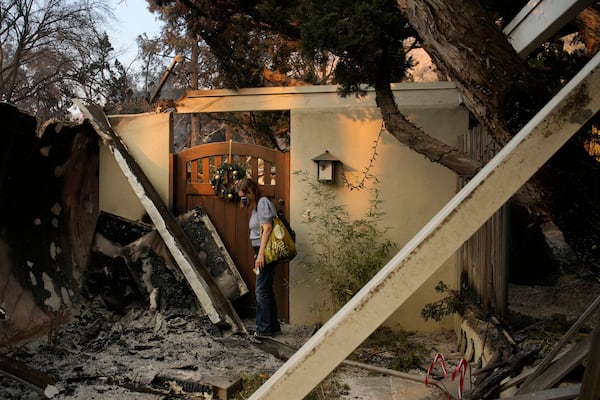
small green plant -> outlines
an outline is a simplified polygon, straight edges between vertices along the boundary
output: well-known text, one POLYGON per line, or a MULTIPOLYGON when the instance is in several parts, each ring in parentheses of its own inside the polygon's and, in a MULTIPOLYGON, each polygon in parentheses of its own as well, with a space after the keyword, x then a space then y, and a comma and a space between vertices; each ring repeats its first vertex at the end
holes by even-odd
POLYGON ((441 293, 448 293, 448 296, 436 302, 432 303, 426 304, 421 311, 421 315, 424 320, 432 319, 437 322, 438 322, 444 317, 454 313, 461 313, 463 309, 463 303, 458 295, 455 291, 449 289, 447 285, 443 282, 441 280, 435 288, 436 292, 441 293))
POLYGON ((387 260, 394 244, 384 236, 388 228, 380 228, 380 222, 383 214, 379 209, 382 202, 376 188, 370 190, 373 195, 364 218, 353 219, 343 206, 338 203, 335 192, 325 185, 309 179, 307 172, 296 172, 302 176, 302 180, 310 185, 311 190, 305 196, 306 208, 303 221, 310 226, 310 237, 313 253, 307 264, 317 283, 328 290, 335 308, 341 307, 361 289, 381 268, 387 260))

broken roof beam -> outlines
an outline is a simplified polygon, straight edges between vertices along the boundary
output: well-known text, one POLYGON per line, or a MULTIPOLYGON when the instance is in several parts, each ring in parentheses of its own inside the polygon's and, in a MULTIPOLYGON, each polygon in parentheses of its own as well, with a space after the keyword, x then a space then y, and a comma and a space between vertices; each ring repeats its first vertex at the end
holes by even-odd
POLYGON ((441 268, 444 262, 481 226, 574 134, 600 109, 600 53, 598 53, 492 160, 429 221, 381 270, 269 379, 251 396, 250 400, 267 399, 301 399, 305 396, 334 369, 422 285, 441 268))
POLYGON ((543 0, 530 0, 523 8, 503 30, 509 41, 521 57, 524 58, 562 28, 567 23, 573 20, 580 12, 593 3, 593 0, 563 0, 559 1, 543 0))
POLYGON ((158 232, 196 296, 203 310, 213 323, 218 324, 225 323, 236 327, 241 331, 247 333, 246 328, 228 300, 222 293, 203 264, 184 232, 145 174, 130 154, 121 139, 113 130, 103 111, 96 105, 85 106, 81 101, 74 99, 75 104, 90 122, 98 134, 109 148, 119 166, 129 182, 132 188, 152 220, 158 232))
MULTIPOLYGON (((336 94, 339 87, 335 85, 317 85, 309 86, 245 88, 234 90, 219 89, 207 90, 189 90, 179 99, 175 101, 176 113, 198 113, 246 111, 300 110, 331 109, 354 107, 364 107, 376 110, 375 96, 350 97, 344 98, 336 94)), ((453 82, 441 82, 392 83, 391 88, 394 93, 396 104, 401 108, 437 108, 458 107, 463 101, 453 82)), ((364 88, 366 92, 374 92, 373 88, 364 88)))

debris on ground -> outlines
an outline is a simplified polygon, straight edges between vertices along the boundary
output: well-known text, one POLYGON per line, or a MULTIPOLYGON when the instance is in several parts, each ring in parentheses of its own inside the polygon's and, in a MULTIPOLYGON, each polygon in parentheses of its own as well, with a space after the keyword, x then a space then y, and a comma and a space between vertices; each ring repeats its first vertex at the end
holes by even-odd
MULTIPOLYGON (((241 382, 272 375, 286 360, 271 354, 244 334, 221 330, 206 317, 201 316, 195 311, 171 308, 163 311, 152 312, 140 305, 123 314, 108 309, 99 295, 72 321, 27 344, 1 349, 5 357, 23 364, 51 378, 52 391, 45 396, 40 390, 0 373, 0 394, 3 399, 38 399, 43 398, 83 400, 140 399, 207 399, 211 391, 214 399, 236 398, 236 392, 243 389, 241 382)), ((451 351, 457 339, 450 332, 426 334, 409 334, 408 339, 416 345, 430 347, 430 353, 437 351, 451 351)), ((315 328, 282 324, 282 334, 275 339, 290 348, 300 348, 313 334, 315 328)), ((335 372, 338 382, 348 382, 374 374, 359 363, 353 362, 342 366, 335 372)), ((370 362, 374 368, 388 366, 393 352, 383 349, 371 349, 370 362)), ((427 353, 410 373, 424 376, 427 353)), ((341 384, 337 388, 339 399, 346 394, 352 399, 351 385, 341 384)), ((250 329, 254 321, 245 321, 250 329)), ((433 388, 427 390, 440 394, 439 390, 433 388)))
MULTIPOLYGON (((196 390, 209 386, 213 388, 214 382, 239 381, 247 374, 258 372, 273 374, 280 366, 282 361, 252 345, 245 335, 222 332, 206 318, 184 309, 152 313, 148 311, 134 308, 125 315, 120 315, 106 309, 101 301, 94 301, 77 317, 69 323, 32 342, 11 348, 5 356, 18 361, 54 378, 57 394, 51 398, 60 399, 150 399, 164 399, 169 394, 191 399, 193 394, 184 390, 186 382, 196 390)), ((37 399, 41 395, 29 386, 0 374, 0 392, 3 399, 37 399)), ((291 336, 303 341, 305 331, 294 332, 291 336)))

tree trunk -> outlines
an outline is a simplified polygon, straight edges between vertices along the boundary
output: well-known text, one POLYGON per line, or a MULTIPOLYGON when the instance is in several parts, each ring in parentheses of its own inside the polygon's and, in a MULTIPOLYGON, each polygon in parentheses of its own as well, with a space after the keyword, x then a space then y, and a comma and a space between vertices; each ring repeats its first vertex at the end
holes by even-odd
MULTIPOLYGON (((527 98, 524 91, 535 90, 535 76, 527 76, 526 66, 512 47, 505 36, 489 17, 476 0, 398 0, 399 7, 421 38, 423 46, 439 68, 446 72, 462 93, 466 106, 486 129, 498 144, 504 145, 537 110, 535 104, 530 108, 522 108, 527 101, 547 102, 543 95, 537 94, 527 98)), ((600 201, 600 192, 592 182, 597 181, 600 171, 600 165, 584 154, 581 138, 574 137, 512 198, 515 203, 526 207, 537 224, 549 219, 556 223, 583 262, 600 267, 600 251, 591 243, 600 241, 600 217, 594 205, 600 201)), ((384 95, 377 99, 390 131, 401 122, 396 113, 390 110, 392 106, 384 95)), ((428 144, 415 144, 424 137, 408 129, 410 138, 404 138, 402 134, 393 133, 396 138, 417 151, 423 148, 428 148, 428 144)), ((596 21, 594 14, 581 14, 578 21, 596 21)), ((451 163, 445 163, 448 167, 460 174, 468 169, 454 168, 451 163)), ((589 22, 590 32, 595 30, 596 24, 589 22)))
POLYGON ((440 163, 456 173, 463 176, 473 176, 482 166, 480 162, 474 160, 465 154, 450 146, 432 137, 427 135, 419 128, 407 120, 405 116, 401 114, 396 105, 394 99, 391 89, 389 85, 384 88, 378 88, 376 91, 376 101, 385 122, 387 130, 398 140, 429 159, 434 162, 440 163))
MULTIPOLYGON (((512 132, 508 124, 517 125, 502 116, 508 115, 515 88, 521 89, 528 86, 520 83, 527 81, 529 86, 533 80, 526 80, 527 68, 505 36, 489 17, 476 0, 398 0, 399 7, 421 38, 423 46, 436 65, 450 77, 462 94, 466 106, 499 145, 504 146, 516 132, 512 132)), ((387 89, 377 88, 377 101, 389 131, 400 141, 435 162, 439 162, 459 175, 472 176, 482 167, 480 163, 455 149, 429 137, 409 122, 401 115, 387 89)), ((542 197, 538 185, 533 181, 518 191, 512 199, 518 204, 530 207, 542 197)))
POLYGON ((424 47, 438 68, 446 72, 464 96, 465 105, 486 128, 494 140, 502 146, 508 142, 515 132, 511 132, 503 118, 506 101, 514 87, 524 82, 527 74, 525 65, 500 29, 492 21, 477 1, 473 0, 398 0, 398 5, 405 16, 421 37, 424 47))

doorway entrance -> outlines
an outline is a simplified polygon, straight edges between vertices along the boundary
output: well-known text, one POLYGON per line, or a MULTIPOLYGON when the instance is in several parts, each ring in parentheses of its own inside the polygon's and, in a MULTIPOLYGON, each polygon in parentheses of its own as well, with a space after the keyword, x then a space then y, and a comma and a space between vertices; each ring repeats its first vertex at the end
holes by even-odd
MULTIPOLYGON (((219 142, 196 146, 172 155, 172 194, 174 211, 176 216, 201 205, 209 217, 251 293, 237 300, 234 305, 241 316, 253 315, 255 307, 255 275, 253 271, 253 251, 249 241, 248 223, 250 210, 240 207, 239 202, 218 196, 215 192, 211 181, 219 167, 225 163, 241 167, 246 171, 246 175, 258 182, 262 195, 270 199, 279 211, 289 219, 289 185, 290 165, 289 154, 265 147, 251 144, 231 142, 219 142)), ((283 321, 289 321, 289 293, 287 285, 289 281, 289 264, 279 264, 274 286, 278 307, 278 314, 283 321)))

